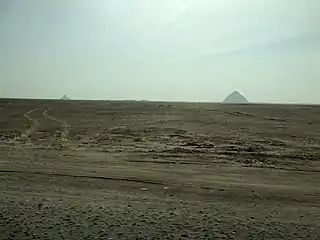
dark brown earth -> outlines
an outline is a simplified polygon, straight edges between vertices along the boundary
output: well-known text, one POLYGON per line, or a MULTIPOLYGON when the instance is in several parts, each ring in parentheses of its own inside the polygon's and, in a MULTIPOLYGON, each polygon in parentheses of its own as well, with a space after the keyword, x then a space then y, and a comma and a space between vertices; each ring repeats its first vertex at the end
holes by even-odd
POLYGON ((0 196, 0 239, 320 239, 320 106, 269 105, 227 105, 203 103, 161 103, 143 102, 16 100, 1 99, 0 105, 0 187, 4 191, 0 196))

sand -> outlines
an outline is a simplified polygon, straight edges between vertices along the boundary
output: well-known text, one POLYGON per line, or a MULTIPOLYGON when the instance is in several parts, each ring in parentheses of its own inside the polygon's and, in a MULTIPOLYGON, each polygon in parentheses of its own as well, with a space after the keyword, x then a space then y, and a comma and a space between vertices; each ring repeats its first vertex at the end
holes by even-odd
POLYGON ((11 100, 10 106, 4 98, 0 103, 0 188, 4 190, 0 197, 0 239, 320 239, 320 123, 319 118, 320 106, 271 105, 228 105, 208 103, 180 103, 120 101, 83 101, 11 100))

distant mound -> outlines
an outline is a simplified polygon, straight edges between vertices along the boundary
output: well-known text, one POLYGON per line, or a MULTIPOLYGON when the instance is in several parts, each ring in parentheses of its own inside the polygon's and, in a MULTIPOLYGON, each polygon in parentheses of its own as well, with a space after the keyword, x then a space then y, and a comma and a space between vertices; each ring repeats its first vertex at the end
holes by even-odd
POLYGON ((67 96, 65 95, 61 97, 61 100, 69 100, 71 99, 67 96))
POLYGON ((243 104, 248 103, 248 100, 241 94, 237 91, 235 91, 231 93, 223 102, 223 103, 234 104, 243 104))

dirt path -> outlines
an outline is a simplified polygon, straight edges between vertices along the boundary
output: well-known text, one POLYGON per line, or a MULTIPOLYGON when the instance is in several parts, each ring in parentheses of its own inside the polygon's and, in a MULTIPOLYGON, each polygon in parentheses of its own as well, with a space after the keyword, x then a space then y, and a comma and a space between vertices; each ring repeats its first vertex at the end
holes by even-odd
MULTIPOLYGON (((20 139, 25 139, 28 138, 31 134, 35 132, 37 127, 38 127, 39 123, 39 121, 31 117, 30 114, 31 114, 36 111, 40 109, 34 109, 32 110, 31 110, 24 114, 24 117, 30 121, 32 122, 32 123, 31 127, 24 132, 21 136, 20 139)), ((19 140, 19 139, 15 139, 18 140, 19 140)))
POLYGON ((48 111, 50 110, 49 108, 45 110, 42 115, 46 117, 46 118, 59 123, 62 125, 62 131, 60 131, 61 133, 61 138, 62 142, 66 143, 68 140, 67 135, 68 137, 70 127, 71 127, 69 123, 63 120, 58 119, 49 115, 48 116, 48 111))

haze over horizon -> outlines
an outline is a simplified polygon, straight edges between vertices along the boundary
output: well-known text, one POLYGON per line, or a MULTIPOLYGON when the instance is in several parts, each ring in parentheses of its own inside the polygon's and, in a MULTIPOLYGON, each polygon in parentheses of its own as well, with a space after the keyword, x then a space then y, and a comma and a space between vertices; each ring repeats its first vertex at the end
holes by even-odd
POLYGON ((124 99, 180 101, 221 101, 233 91, 238 89, 250 102, 293 103, 309 103, 320 104, 320 14, 320 0, 179 0, 91 0, 54 0, 1 0, 0 8, 0 98, 59 98, 65 94, 72 99, 124 99))

